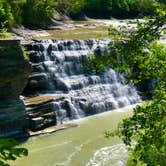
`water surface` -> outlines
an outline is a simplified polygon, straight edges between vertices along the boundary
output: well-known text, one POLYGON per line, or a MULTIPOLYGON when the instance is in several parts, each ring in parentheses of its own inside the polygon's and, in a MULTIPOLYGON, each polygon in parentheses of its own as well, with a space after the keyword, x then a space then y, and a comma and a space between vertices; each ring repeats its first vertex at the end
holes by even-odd
POLYGON ((102 113, 94 116, 79 120, 73 122, 79 124, 79 127, 57 132, 56 133, 38 138, 34 138, 23 145, 24 147, 28 148, 29 152, 29 157, 24 157, 14 162, 13 166, 123 166, 125 161, 127 157, 127 152, 125 148, 120 139, 116 137, 109 139, 104 138, 104 132, 107 130, 114 130, 117 126, 118 122, 122 120, 122 119, 131 115, 132 111, 131 107, 125 107, 127 108, 120 109, 116 111, 102 113))

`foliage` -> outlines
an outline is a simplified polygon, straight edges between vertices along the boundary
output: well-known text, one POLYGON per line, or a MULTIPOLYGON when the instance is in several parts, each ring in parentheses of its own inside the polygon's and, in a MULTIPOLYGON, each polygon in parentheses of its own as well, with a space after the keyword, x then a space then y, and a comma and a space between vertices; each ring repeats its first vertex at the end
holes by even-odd
POLYGON ((13 16, 11 12, 11 6, 5 1, 7 0, 1 0, 0 3, 0 30, 2 33, 2 29, 6 28, 11 24, 13 20, 13 16))
MULTIPOLYGON (((57 0, 57 9, 63 10, 64 11, 69 15, 75 18, 77 18, 81 12, 82 12, 88 16, 91 17, 100 18, 108 18, 111 16, 121 18, 137 17, 137 16, 141 17, 147 15, 155 15, 153 3, 156 1, 152 0, 105 0, 68 0, 60 1, 62 0, 57 0)), ((163 1, 162 0, 159 2, 163 3, 163 1)))
POLYGON ((142 16, 151 14, 152 15, 154 14, 153 1, 151 0, 139 0, 141 1, 133 0, 112 0, 112 15, 118 17, 131 17, 142 16))
POLYGON ((85 6, 84 10, 87 15, 91 17, 95 17, 99 18, 100 17, 109 18, 111 13, 112 5, 112 1, 110 0, 93 0, 87 1, 89 0, 85 0, 85 6))
POLYGON ((13 16, 14 20, 14 22, 18 24, 22 24, 23 19, 22 16, 23 10, 23 6, 26 2, 26 0, 11 0, 13 1, 8 1, 10 6, 11 6, 11 12, 13 16))
POLYGON ((65 13, 73 18, 78 18, 81 13, 82 13, 86 3, 85 0, 68 0, 60 1, 62 0, 57 0, 56 9, 59 11, 65 12, 65 13))
POLYGON ((109 32, 111 36, 114 36, 113 41, 109 43, 109 48, 111 53, 103 57, 95 57, 90 59, 88 67, 95 72, 99 72, 109 67, 111 67, 121 72, 125 72, 126 78, 134 81, 134 83, 138 83, 148 79, 156 78, 160 71, 160 75, 164 71, 165 63, 164 64, 165 56, 165 46, 161 46, 163 45, 154 42, 159 39, 162 31, 163 31, 164 27, 166 21, 165 12, 160 12, 157 17, 157 18, 152 20, 148 19, 144 22, 138 22, 138 26, 136 31, 131 31, 127 33, 114 29, 110 26, 109 32), (160 63, 160 69, 156 62, 160 63), (148 69, 147 66, 148 62, 149 64, 148 69), (161 59, 161 61, 158 60, 161 59))
POLYGON ((110 43, 110 54, 100 57, 91 58, 90 62, 91 68, 96 72, 104 70, 107 67, 112 67, 120 72, 124 73, 127 79, 130 80, 131 79, 137 84, 146 80, 154 80, 154 86, 152 102, 149 103, 144 106, 138 106, 134 109, 133 116, 124 120, 120 125, 118 130, 113 133, 106 132, 106 137, 114 135, 119 135, 122 139, 125 144, 129 146, 132 153, 132 155, 128 164, 130 166, 142 165, 149 166, 161 166, 165 165, 166 161, 166 84, 165 80, 166 76, 166 47, 163 45, 156 42, 160 37, 161 32, 164 30, 164 26, 166 21, 166 5, 160 6, 162 5, 155 4, 156 9, 158 14, 154 20, 148 19, 142 23, 138 22, 137 30, 135 30, 128 34, 120 34, 122 33, 111 28, 110 30, 115 36, 114 41, 110 43))
POLYGON ((166 162, 166 108, 166 87, 160 87, 161 89, 157 92, 156 93, 153 99, 152 103, 148 104, 145 106, 138 106, 134 109, 134 113, 132 117, 124 120, 120 127, 120 135, 126 145, 131 145, 132 140, 136 141, 136 145, 133 147, 132 156, 132 162, 135 166, 139 161, 141 161, 148 166, 157 166, 155 165, 163 166, 166 162))
POLYGON ((5 29, 11 27, 14 23, 19 24, 21 24, 33 26, 41 26, 45 24, 47 22, 53 17, 55 6, 55 0, 11 0, 13 1, 7 0, 0 0, 0 29, 5 29))
POLYGON ((15 147, 18 145, 17 141, 16 141, 12 139, 0 139, 0 165, 3 166, 9 166, 8 161, 12 160, 16 160, 19 157, 23 156, 27 156, 28 154, 28 153, 27 149, 23 148, 21 148, 15 147))
POLYGON ((31 26, 41 26, 43 25, 51 19, 49 18, 52 18, 54 13, 55 1, 53 0, 26 0, 26 2, 23 7, 23 24, 31 26))
MULTIPOLYGON (((40 27, 48 23, 53 16, 55 10, 62 11, 66 13, 73 18, 79 18, 84 14, 91 17, 102 18, 109 18, 110 16, 123 18, 134 17, 150 14, 154 16, 155 14, 153 6, 154 0, 139 0, 141 1, 135 0, 62 0, 7 0, 0 0, 0 29, 6 29, 11 27, 15 24, 22 24, 30 26, 35 26, 40 27)), ((166 2, 163 0, 155 0, 164 3, 166 2)))

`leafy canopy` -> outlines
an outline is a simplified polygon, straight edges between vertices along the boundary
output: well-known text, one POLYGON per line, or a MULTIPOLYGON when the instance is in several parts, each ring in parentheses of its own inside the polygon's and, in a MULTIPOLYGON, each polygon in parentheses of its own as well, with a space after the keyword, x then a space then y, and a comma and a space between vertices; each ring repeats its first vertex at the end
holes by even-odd
POLYGON ((115 134, 120 136, 125 144, 130 147, 131 155, 130 162, 128 162, 128 166, 134 166, 138 165, 145 166, 164 166, 166 162, 166 80, 165 82, 166 74, 166 46, 155 41, 159 40, 163 30, 165 29, 166 17, 166 6, 155 3, 154 6, 156 8, 157 14, 155 19, 148 19, 144 22, 138 22, 138 26, 137 29, 127 33, 123 33, 117 30, 115 30, 111 27, 109 32, 115 35, 114 39, 109 46, 110 50, 110 54, 100 57, 94 57, 90 59, 89 66, 94 72, 100 72, 104 70, 109 67, 111 67, 124 74, 128 80, 133 80, 135 84, 142 83, 146 80, 153 80, 153 94, 152 101, 142 106, 138 106, 134 109, 133 116, 124 120, 119 126, 118 130, 113 133, 106 132, 106 138, 115 134))
POLYGON ((23 148, 21 148, 17 147, 18 143, 18 142, 12 139, 0 139, 0 165, 3 166, 9 166, 8 161, 12 160, 16 160, 19 157, 23 156, 27 156, 28 154, 28 153, 27 149, 23 148))

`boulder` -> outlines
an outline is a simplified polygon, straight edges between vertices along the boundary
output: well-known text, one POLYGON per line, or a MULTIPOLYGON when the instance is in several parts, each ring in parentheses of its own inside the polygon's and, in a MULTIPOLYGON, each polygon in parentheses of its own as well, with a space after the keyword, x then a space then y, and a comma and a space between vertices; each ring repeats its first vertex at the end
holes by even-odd
POLYGON ((48 84, 49 80, 48 82, 48 77, 46 73, 39 73, 37 74, 33 74, 33 75, 29 77, 28 83, 26 87, 27 89, 32 90, 44 90, 48 89, 49 84, 48 86, 48 84))

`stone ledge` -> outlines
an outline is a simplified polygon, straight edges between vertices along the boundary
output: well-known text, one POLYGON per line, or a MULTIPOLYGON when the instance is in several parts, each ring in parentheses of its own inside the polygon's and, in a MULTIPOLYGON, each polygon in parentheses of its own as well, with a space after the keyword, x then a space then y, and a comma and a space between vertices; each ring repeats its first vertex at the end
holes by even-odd
POLYGON ((9 39, 7 39, 3 38, 5 39, 0 38, 0 45, 14 45, 12 44, 16 45, 20 45, 21 41, 18 39, 11 39, 13 38, 9 39))
POLYGON ((55 126, 49 127, 39 131, 33 132, 34 131, 29 131, 29 135, 32 137, 46 134, 50 134, 58 131, 71 128, 78 127, 78 125, 77 124, 69 123, 67 124, 63 124, 55 126))
POLYGON ((26 106, 30 106, 28 107, 33 106, 34 106, 49 102, 55 99, 63 98, 65 96, 62 94, 45 94, 43 95, 36 96, 34 97, 26 98, 25 101, 26 106))

